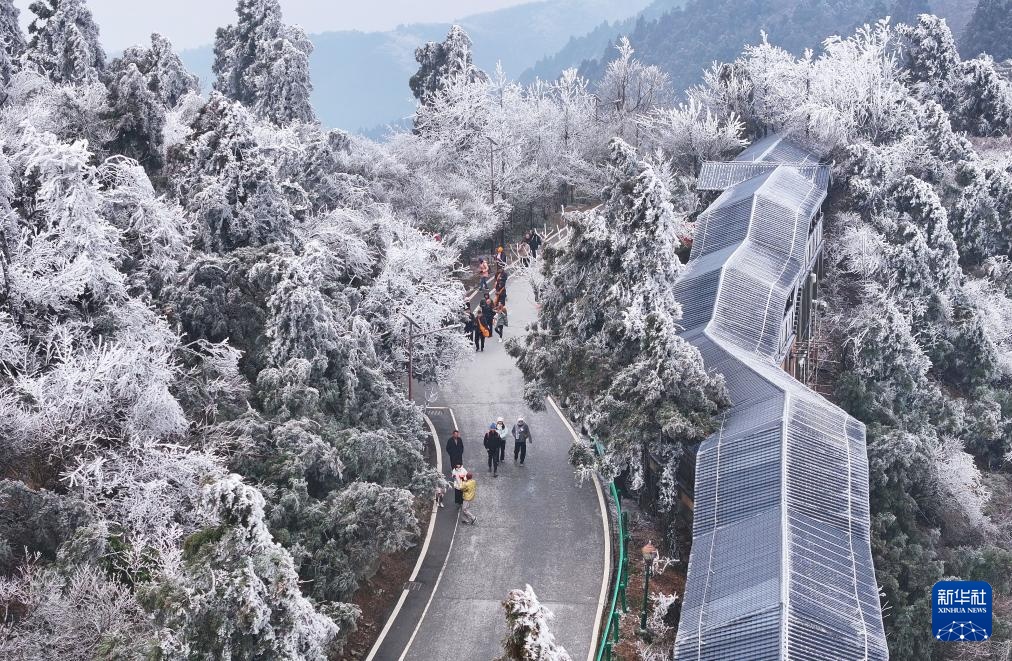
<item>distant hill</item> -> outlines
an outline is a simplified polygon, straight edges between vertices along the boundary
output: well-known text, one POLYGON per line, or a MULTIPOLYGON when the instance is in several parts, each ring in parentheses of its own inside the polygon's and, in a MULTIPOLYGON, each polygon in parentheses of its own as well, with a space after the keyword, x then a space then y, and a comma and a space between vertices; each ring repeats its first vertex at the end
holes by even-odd
POLYGON ((536 79, 553 80, 565 69, 579 66, 583 61, 595 58, 608 47, 613 44, 618 35, 627 34, 633 31, 638 22, 652 20, 658 18, 669 10, 683 6, 687 0, 655 0, 637 14, 624 19, 611 22, 603 22, 586 34, 572 37, 561 50, 541 59, 530 68, 523 72, 520 77, 521 82, 529 83, 536 79))
MULTIPOLYGON (((427 41, 444 39, 451 23, 401 25, 389 32, 338 31, 309 35, 315 47, 310 64, 314 87, 313 104, 324 125, 351 130, 369 130, 413 114, 415 103, 408 86, 408 80, 417 67, 414 57, 414 49, 427 41)), ((603 23, 617 22, 636 14, 650 4, 650 0, 545 0, 471 16, 455 21, 466 29, 474 44, 474 61, 482 68, 491 73, 499 60, 509 75, 516 77, 542 57, 561 50, 572 36, 584 34, 603 23)), ((189 68, 200 77, 205 91, 214 80, 211 70, 213 59, 212 46, 186 50, 180 54, 189 68)))
POLYGON ((954 36, 960 40, 967 25, 977 5, 977 0, 930 0, 931 12, 945 18, 954 36))
POLYGON ((539 61, 533 70, 542 78, 552 78, 568 66, 573 66, 575 57, 596 46, 598 51, 580 61, 579 72, 592 80, 598 80, 615 54, 613 45, 621 35, 629 36, 638 58, 647 63, 658 65, 668 73, 676 90, 681 91, 700 81, 703 73, 714 61, 732 61, 745 45, 758 42, 765 31, 772 42, 800 56, 806 48, 817 49, 825 38, 835 35, 849 35, 860 25, 891 15, 893 23, 914 21, 919 13, 931 11, 949 19, 957 35, 970 18, 976 0, 686 0, 656 16, 643 15, 597 28, 581 37, 572 39, 562 51, 539 61))
POLYGON ((985 52, 999 62, 1012 58, 1012 0, 980 0, 959 40, 960 53, 969 59, 985 52))

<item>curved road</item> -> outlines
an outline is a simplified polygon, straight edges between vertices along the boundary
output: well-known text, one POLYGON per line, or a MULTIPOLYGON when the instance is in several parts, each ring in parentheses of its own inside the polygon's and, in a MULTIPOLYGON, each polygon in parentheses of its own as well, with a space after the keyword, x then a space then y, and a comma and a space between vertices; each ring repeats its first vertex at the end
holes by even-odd
MULTIPOLYGON (((475 353, 443 387, 435 406, 450 408, 465 440, 464 463, 478 478, 478 494, 473 510, 479 519, 474 527, 452 522, 458 514, 449 494, 447 507, 439 512, 438 532, 452 537, 445 563, 435 579, 435 590, 418 622, 399 622, 396 626, 414 628, 409 644, 398 658, 422 661, 464 658, 478 660, 497 658, 506 629, 501 601, 510 589, 531 585, 544 605, 556 614, 552 632, 576 661, 589 658, 594 648, 607 571, 606 529, 598 487, 590 481, 578 487, 566 457, 573 433, 550 403, 543 412, 533 413, 522 400, 523 377, 500 343, 490 338, 483 353, 475 353), (507 458, 495 480, 488 471, 481 437, 498 415, 504 417, 510 429, 519 414, 531 425, 533 438, 524 467, 512 462, 512 438, 507 445, 507 458)), ((529 280, 516 276, 509 283, 510 334, 520 333, 537 316, 529 280)), ((453 426, 448 419, 437 425, 441 432, 453 426)))

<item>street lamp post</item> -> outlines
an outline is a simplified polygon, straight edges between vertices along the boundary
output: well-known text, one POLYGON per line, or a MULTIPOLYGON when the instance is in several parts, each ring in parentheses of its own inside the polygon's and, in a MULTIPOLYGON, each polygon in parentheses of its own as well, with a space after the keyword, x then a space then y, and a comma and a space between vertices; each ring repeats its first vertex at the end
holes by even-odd
MULTIPOLYGON (((486 136, 489 143, 490 190, 490 203, 494 211, 495 198, 496 194, 494 162, 494 154, 496 150, 502 151, 500 144, 490 136, 486 136)), ((505 241, 505 229, 503 224, 500 228, 500 245, 504 245, 505 241)), ((502 173, 504 167, 503 158, 500 158, 500 168, 502 173)))
POLYGON ((644 636, 647 632, 646 624, 648 607, 649 581, 654 560, 657 558, 658 554, 656 547, 649 541, 641 550, 645 566, 645 577, 643 599, 643 603, 640 621, 640 634, 644 636))
POLYGON ((399 313, 409 321, 408 344, 408 376, 407 393, 409 401, 412 401, 413 363, 413 340, 417 337, 421 337, 443 331, 459 328, 459 324, 453 324, 438 328, 418 333, 414 332, 415 327, 421 327, 412 318, 402 311, 399 313))

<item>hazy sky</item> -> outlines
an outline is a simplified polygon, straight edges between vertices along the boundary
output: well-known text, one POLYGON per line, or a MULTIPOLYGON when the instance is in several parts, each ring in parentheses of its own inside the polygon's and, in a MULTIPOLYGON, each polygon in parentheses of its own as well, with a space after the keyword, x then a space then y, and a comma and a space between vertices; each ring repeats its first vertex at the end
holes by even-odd
MULTIPOLYGON (((215 29, 219 26, 234 22, 236 0, 87 0, 100 29, 104 47, 112 52, 137 43, 148 43, 151 32, 158 32, 169 38, 177 50, 212 43, 215 29)), ((473 14, 519 4, 527 0, 280 0, 286 22, 298 24, 311 33, 317 32, 354 29, 366 31, 388 30, 402 23, 425 22, 443 22, 473 14)), ((27 9, 33 0, 15 0, 15 4, 21 11, 21 22, 25 27, 34 15, 27 9)))

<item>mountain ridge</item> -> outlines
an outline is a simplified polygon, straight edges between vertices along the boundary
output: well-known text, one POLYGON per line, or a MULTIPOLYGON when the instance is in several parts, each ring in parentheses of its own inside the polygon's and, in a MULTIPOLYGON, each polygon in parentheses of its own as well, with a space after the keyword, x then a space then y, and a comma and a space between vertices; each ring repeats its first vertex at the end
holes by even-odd
MULTIPOLYGON (((395 122, 413 114, 415 103, 408 86, 408 78, 415 72, 414 49, 428 41, 442 40, 453 23, 462 25, 472 39, 475 64, 489 72, 501 61, 506 72, 516 75, 532 66, 540 58, 562 49, 570 38, 587 32, 603 22, 611 23, 636 14, 651 4, 651 0, 542 0, 463 17, 458 21, 404 24, 386 32, 369 32, 356 30, 330 31, 308 35, 315 46, 309 62, 314 87, 312 102, 321 121, 327 126, 354 131, 363 131, 388 122, 395 122)), ((211 70, 214 47, 207 45, 179 53, 188 68, 200 77, 203 90, 209 90, 214 80, 211 70)))

